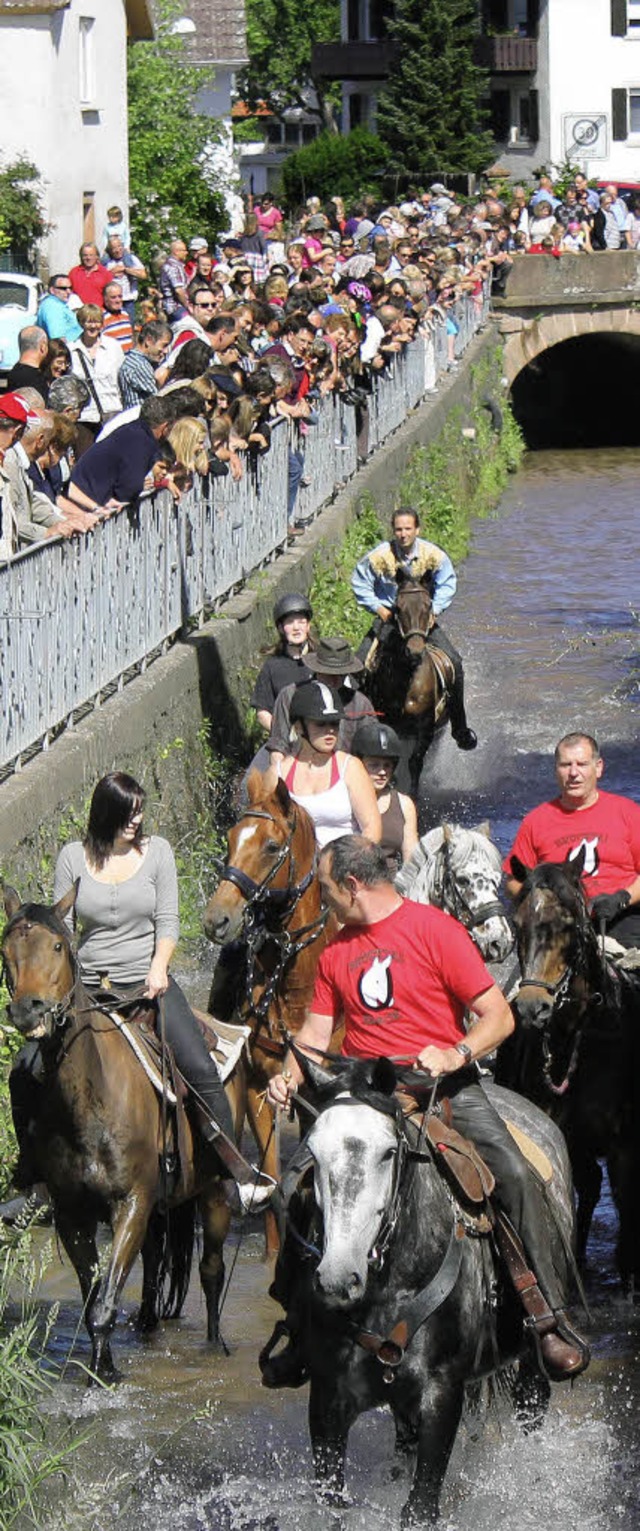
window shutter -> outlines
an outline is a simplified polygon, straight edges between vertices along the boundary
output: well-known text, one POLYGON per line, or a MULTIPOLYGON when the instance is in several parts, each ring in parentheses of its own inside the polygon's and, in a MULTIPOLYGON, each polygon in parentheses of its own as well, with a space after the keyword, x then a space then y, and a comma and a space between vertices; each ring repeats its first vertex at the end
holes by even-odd
POLYGON ((611 36, 626 36, 627 32, 627 0, 611 0, 611 36))
POLYGON ((511 124, 511 106, 510 91, 505 89, 491 90, 491 125, 493 134, 497 142, 508 142, 511 124))
POLYGON ((537 142, 540 136, 539 121, 539 94, 538 90, 531 90, 529 93, 529 135, 531 142, 537 142))
POLYGON ((612 99, 612 141, 625 141, 628 136, 628 98, 626 89, 614 88, 611 93, 612 99))

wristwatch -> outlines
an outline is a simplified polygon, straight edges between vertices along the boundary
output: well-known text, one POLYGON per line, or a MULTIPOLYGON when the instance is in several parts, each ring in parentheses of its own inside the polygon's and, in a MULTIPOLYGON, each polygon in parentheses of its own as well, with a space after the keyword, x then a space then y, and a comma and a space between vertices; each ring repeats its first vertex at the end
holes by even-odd
POLYGON ((466 1042, 462 1041, 455 1045, 455 1050, 459 1052, 464 1059, 466 1064, 471 1064, 474 1060, 474 1056, 471 1047, 466 1042))

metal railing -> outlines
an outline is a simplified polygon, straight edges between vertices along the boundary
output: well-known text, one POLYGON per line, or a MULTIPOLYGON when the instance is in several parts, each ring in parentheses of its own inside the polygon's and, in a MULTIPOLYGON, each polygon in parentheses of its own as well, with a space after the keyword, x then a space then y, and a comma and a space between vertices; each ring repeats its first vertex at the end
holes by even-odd
MULTIPOLYGON (((273 430, 270 451, 247 467, 240 483, 229 478, 198 480, 177 506, 167 491, 139 501, 82 538, 37 543, 0 567, 0 626, 2 705, 0 720, 0 774, 20 769, 26 755, 48 748, 53 738, 159 656, 190 622, 203 622, 249 574, 262 567, 286 546, 288 458, 292 426, 284 421, 273 430)), ((317 422, 292 444, 304 447, 304 476, 296 507, 296 519, 311 520, 357 470, 356 407, 335 396, 317 403, 317 422)), ((416 406, 448 366, 445 325, 438 323, 427 336, 417 338, 373 384, 366 406, 369 418, 368 453, 375 451, 416 406)), ((486 310, 467 297, 454 307, 459 328, 455 350, 459 355, 486 318, 486 310)))

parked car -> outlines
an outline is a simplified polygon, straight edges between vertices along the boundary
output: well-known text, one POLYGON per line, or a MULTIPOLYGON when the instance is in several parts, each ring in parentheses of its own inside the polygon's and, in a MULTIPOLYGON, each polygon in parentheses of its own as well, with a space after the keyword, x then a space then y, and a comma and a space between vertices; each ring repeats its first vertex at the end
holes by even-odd
POLYGON ((35 324, 37 311, 43 292, 43 285, 37 277, 21 273, 0 272, 0 380, 4 379, 19 358, 18 337, 21 330, 31 324, 35 324))

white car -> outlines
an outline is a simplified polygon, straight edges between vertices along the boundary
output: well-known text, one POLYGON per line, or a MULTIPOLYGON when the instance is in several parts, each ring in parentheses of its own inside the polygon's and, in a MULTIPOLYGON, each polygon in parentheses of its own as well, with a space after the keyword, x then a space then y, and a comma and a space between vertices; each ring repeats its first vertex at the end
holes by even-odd
POLYGON ((43 294, 43 285, 37 277, 20 273, 0 271, 0 379, 5 378, 19 358, 18 335, 24 327, 35 324, 38 307, 43 294))

